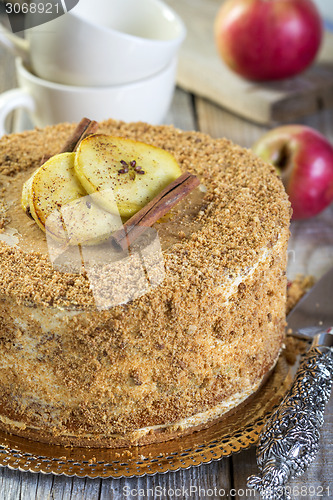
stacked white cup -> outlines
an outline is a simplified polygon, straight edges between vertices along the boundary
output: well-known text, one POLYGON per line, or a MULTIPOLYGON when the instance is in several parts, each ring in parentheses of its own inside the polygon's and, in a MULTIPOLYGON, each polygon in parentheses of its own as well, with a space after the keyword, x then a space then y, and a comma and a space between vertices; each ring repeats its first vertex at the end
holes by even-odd
POLYGON ((0 94, 0 136, 5 132, 5 121, 8 114, 15 109, 22 108, 27 110, 34 125, 41 127, 66 121, 75 122, 86 116, 97 121, 110 118, 128 121, 143 121, 154 124, 162 122, 169 108, 175 87, 178 50, 186 35, 185 25, 177 14, 161 0, 80 0, 71 11, 44 24, 25 30, 25 40, 0 27, 0 42, 15 52, 18 88, 0 94))

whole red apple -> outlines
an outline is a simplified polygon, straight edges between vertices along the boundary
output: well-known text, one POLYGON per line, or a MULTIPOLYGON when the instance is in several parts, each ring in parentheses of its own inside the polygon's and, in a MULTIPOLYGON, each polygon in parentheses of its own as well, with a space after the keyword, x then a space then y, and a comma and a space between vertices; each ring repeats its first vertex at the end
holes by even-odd
POLYGON ((215 18, 214 31, 215 40, 218 51, 225 63, 234 71, 247 79, 260 81, 282 79, 293 76, 301 72, 311 64, 319 49, 322 37, 322 21, 318 11, 312 0, 227 0, 221 7, 215 18))
POLYGON ((333 147, 324 136, 310 127, 299 125, 287 125, 273 129, 261 137, 252 148, 255 153, 267 162, 272 163, 280 174, 289 197, 293 210, 293 219, 299 219, 311 217, 317 214, 327 207, 333 200, 333 147))

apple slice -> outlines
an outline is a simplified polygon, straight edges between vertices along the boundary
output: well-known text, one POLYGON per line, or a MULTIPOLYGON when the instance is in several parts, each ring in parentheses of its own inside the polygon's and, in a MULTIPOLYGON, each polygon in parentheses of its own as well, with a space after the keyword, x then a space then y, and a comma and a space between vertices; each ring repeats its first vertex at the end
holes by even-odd
POLYGON ((21 205, 24 211, 28 214, 30 213, 31 197, 31 187, 34 174, 32 174, 30 178, 24 183, 22 190, 21 201, 21 205))
MULTIPOLYGON (((121 221, 119 215, 109 213, 101 208, 94 198, 98 198, 98 194, 94 196, 88 196, 75 176, 74 163, 75 153, 63 153, 54 156, 40 167, 27 182, 23 190, 22 198, 29 200, 29 209, 32 216, 41 229, 53 238, 67 243, 71 245, 84 244, 96 244, 108 238, 112 232, 120 227, 121 221)), ((25 201, 21 200, 23 206, 25 201)))
POLYGON ((63 153, 52 157, 39 168, 33 175, 30 182, 27 180, 27 189, 31 202, 30 210, 31 214, 41 229, 45 231, 46 221, 52 212, 59 209, 62 206, 85 195, 86 193, 74 175, 74 161, 75 153, 63 153))
POLYGON ((21 200, 21 205, 23 209, 27 214, 27 215, 31 216, 32 196, 32 182, 35 174, 36 174, 40 167, 33 172, 29 178, 24 184, 22 189, 21 200))
POLYGON ((104 209, 112 213, 119 213, 122 218, 126 219, 132 216, 150 201, 171 182, 181 175, 180 167, 173 156, 165 150, 148 144, 133 140, 101 134, 95 134, 83 140, 80 144, 76 153, 75 164, 75 171, 80 182, 89 194, 98 192, 100 196, 98 201, 104 209))

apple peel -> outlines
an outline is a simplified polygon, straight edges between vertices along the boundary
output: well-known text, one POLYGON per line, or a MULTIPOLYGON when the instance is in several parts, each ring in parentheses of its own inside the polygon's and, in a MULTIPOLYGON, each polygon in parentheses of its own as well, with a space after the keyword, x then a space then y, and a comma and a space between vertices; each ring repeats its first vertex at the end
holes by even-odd
POLYGON ((273 129, 261 137, 252 147, 255 154, 274 166, 280 176, 290 200, 293 211, 293 219, 302 219, 312 217, 318 214, 330 205, 333 201, 333 147, 325 137, 313 128, 301 125, 287 125, 273 129))
POLYGON ((310 0, 226 0, 221 6, 215 17, 214 28, 214 35, 216 47, 219 55, 230 69, 247 79, 257 81, 266 81, 283 79, 295 76, 303 71, 313 63, 321 44, 323 32, 322 21, 316 5, 310 0))

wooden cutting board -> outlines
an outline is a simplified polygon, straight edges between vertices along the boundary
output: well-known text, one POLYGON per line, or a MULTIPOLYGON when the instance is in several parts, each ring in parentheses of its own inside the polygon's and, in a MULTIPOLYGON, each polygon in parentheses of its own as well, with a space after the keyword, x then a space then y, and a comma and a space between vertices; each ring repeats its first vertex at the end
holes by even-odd
POLYGON ((199 96, 209 99, 234 113, 257 123, 266 124, 286 123, 324 108, 333 108, 333 34, 325 32, 324 40, 317 59, 310 69, 299 76, 279 82, 259 83, 250 82, 238 76, 227 68, 217 53, 215 46, 213 34, 213 25, 215 16, 223 0, 165 0, 181 16, 187 27, 187 36, 180 50, 177 80, 179 86, 199 96))

